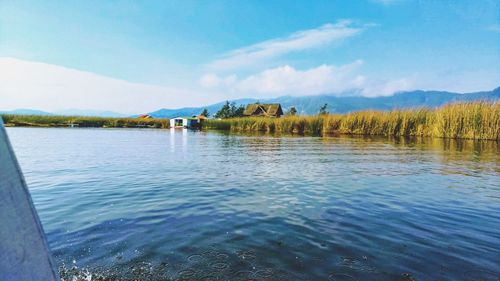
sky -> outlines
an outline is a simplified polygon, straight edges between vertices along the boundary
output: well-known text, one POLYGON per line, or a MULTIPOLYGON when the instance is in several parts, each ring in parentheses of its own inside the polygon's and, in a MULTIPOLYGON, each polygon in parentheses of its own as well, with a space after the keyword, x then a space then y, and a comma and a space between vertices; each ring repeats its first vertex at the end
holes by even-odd
POLYGON ((27 108, 51 111, 71 109, 107 110, 124 113, 143 113, 159 109, 199 106, 240 98, 270 98, 287 95, 296 96, 327 94, 340 96, 345 95, 381 96, 414 89, 466 92, 489 90, 500 86, 500 0, 390 0, 300 1, 296 0, 126 1, 111 0, 63 1, 48 1, 0 0, 0 110, 27 108))

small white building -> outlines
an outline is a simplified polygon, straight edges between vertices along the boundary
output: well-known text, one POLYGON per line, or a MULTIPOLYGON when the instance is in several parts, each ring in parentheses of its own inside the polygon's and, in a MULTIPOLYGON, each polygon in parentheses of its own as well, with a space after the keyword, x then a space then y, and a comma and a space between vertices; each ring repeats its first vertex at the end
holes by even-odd
POLYGON ((197 129, 200 128, 202 120, 206 118, 202 116, 193 116, 191 117, 178 117, 170 119, 170 128, 193 128, 197 129))

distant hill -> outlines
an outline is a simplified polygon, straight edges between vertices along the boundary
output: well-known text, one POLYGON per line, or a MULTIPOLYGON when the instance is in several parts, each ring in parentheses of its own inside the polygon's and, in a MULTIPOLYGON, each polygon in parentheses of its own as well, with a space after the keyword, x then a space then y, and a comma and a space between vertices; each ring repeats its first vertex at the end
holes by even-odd
POLYGON ((16 110, 4 111, 0 111, 0 114, 7 114, 24 115, 54 115, 54 114, 47 112, 38 110, 30 109, 14 109, 16 110))
MULTIPOLYGON (((500 87, 491 91, 487 91, 463 94, 443 91, 425 91, 419 90, 415 91, 399 92, 391 96, 377 97, 369 97, 355 96, 341 97, 329 95, 305 96, 296 97, 290 96, 285 96, 272 99, 241 99, 229 101, 234 102, 238 105, 244 105, 258 101, 262 103, 280 103, 285 111, 294 105, 300 114, 316 114, 320 106, 326 103, 328 104, 327 110, 332 113, 345 113, 355 111, 372 109, 373 110, 389 110, 401 108, 422 107, 431 108, 441 106, 448 103, 462 101, 487 100, 500 100, 500 87)), ((211 115, 218 111, 226 101, 206 106, 174 109, 161 109, 148 114, 158 118, 171 118, 181 116, 186 116, 197 115, 206 107, 211 115)))
POLYGON ((109 111, 85 110, 75 109, 71 109, 52 112, 48 112, 39 110, 31 109, 14 109, 16 110, 4 111, 0 111, 0 114, 28 115, 47 115, 70 116, 83 116, 106 117, 129 117, 131 114, 125 114, 109 111))

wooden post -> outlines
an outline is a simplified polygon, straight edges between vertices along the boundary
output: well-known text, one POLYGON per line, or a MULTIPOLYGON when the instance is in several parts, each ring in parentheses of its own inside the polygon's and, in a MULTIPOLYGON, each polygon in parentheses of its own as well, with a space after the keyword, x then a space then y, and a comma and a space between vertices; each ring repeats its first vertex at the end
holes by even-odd
POLYGON ((59 280, 58 275, 54 267, 43 229, 32 201, 25 181, 9 141, 1 117, 0 120, 0 281, 54 281, 59 280))

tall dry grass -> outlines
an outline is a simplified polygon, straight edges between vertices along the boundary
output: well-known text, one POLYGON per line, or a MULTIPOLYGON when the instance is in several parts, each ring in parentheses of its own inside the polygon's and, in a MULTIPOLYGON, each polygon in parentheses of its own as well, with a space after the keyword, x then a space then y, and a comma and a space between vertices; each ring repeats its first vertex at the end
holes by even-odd
POLYGON ((346 114, 331 114, 319 116, 288 116, 280 118, 251 117, 247 118, 238 118, 219 120, 208 120, 203 124, 204 128, 212 129, 242 131, 256 131, 318 135, 335 133, 340 134, 399 136, 416 136, 453 138, 500 140, 500 103, 482 102, 453 103, 436 109, 420 109, 396 110, 388 112, 378 111, 363 111, 346 114))

